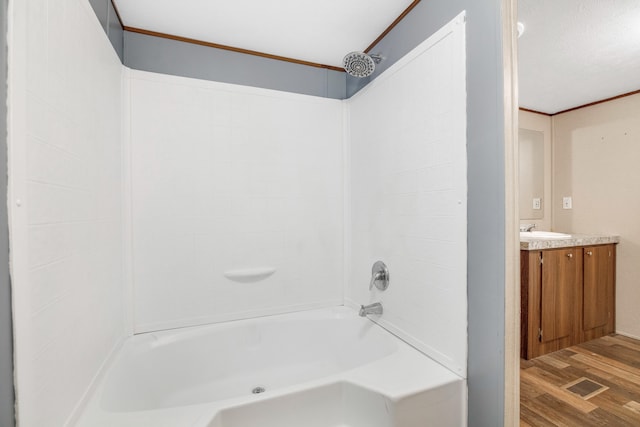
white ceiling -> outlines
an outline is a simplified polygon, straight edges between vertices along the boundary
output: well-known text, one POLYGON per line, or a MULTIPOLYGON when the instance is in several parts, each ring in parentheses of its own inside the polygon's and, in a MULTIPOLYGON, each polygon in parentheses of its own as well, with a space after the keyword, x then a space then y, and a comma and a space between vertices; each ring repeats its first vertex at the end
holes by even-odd
MULTIPOLYGON (((120 0, 114 0, 125 26, 138 28, 296 59, 340 67, 343 56, 350 51, 363 50, 385 30, 413 1, 409 0, 120 0)), ((525 32, 519 40, 519 94, 521 107, 548 113, 553 113, 640 89, 640 0, 519 0, 519 21, 525 24, 525 32)))
POLYGON ((138 28, 301 60, 340 67, 345 54, 351 51, 363 51, 411 4, 411 0, 203 0, 114 0, 125 26, 138 28))
POLYGON ((519 95, 521 107, 547 113, 554 113, 640 89, 640 0, 519 0, 519 21, 525 25, 525 32, 519 39, 519 95))

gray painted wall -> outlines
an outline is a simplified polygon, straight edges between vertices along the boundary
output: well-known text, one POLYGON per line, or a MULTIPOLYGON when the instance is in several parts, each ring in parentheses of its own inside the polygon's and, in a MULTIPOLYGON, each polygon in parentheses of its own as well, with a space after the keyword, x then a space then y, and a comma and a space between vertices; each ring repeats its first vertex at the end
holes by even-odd
POLYGON ((7 41, 6 37, 7 25, 7 0, 0 0, 0 202, 0 252, 0 427, 11 427, 15 425, 14 418, 13 356, 12 335, 12 320, 9 266, 9 251, 7 205, 7 127, 6 114, 7 88, 6 84, 7 74, 7 41))
POLYGON ((124 33, 123 28, 119 20, 112 2, 111 0, 107 0, 108 13, 107 14, 106 33, 111 43, 122 62, 124 57, 124 33))
MULTIPOLYGON (((469 350, 468 369, 469 399, 469 427, 494 427, 503 425, 504 397, 504 336, 505 270, 504 127, 502 61, 501 0, 430 0, 420 2, 408 16, 373 49, 373 53, 380 53, 387 59, 378 66, 373 78, 411 50, 463 10, 467 12, 467 90, 468 208, 468 303, 469 350)), ((350 96, 364 86, 368 81, 348 76, 346 93, 350 96)))
POLYGON ((89 1, 103 29, 107 35, 116 52, 122 62, 124 53, 123 34, 123 29, 118 19, 115 9, 111 0, 89 0, 89 1))
POLYGON ((346 92, 345 73, 331 70, 308 66, 183 42, 125 31, 125 44, 124 64, 130 68, 173 75, 277 90, 344 100, 346 92))

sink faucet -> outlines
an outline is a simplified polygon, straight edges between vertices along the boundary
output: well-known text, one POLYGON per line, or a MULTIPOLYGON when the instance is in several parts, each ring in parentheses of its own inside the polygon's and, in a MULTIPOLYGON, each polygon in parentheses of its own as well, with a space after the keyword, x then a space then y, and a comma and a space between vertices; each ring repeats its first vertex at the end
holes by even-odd
POLYGON ((520 227, 520 231, 526 232, 530 232, 537 226, 534 224, 527 224, 525 225, 521 225, 520 227))
POLYGON ((359 311, 359 316, 364 317, 370 314, 372 314, 381 315, 383 312, 383 308, 381 303, 377 302, 377 303, 370 304, 365 306, 366 305, 361 305, 361 307, 359 311))

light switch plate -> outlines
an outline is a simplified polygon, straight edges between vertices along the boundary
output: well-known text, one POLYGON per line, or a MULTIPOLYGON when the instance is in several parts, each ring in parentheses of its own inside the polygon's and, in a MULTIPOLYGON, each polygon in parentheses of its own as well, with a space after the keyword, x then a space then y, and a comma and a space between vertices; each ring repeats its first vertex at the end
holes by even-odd
POLYGON ((572 197, 568 196, 569 197, 563 197, 563 209, 572 209, 572 197))
POLYGON ((541 198, 533 198, 533 209, 536 210, 540 210, 541 208, 541 198))

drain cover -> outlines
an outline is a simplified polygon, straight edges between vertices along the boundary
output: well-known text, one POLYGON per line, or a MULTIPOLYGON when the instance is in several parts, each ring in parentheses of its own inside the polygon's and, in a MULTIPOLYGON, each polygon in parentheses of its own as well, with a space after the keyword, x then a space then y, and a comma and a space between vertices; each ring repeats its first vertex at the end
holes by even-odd
POLYGON ((253 394, 259 394, 265 392, 266 390, 265 388, 261 386, 258 386, 252 389, 252 391, 253 394))

